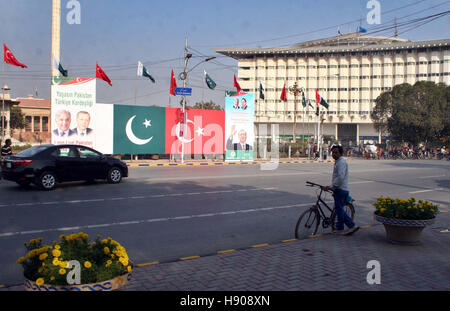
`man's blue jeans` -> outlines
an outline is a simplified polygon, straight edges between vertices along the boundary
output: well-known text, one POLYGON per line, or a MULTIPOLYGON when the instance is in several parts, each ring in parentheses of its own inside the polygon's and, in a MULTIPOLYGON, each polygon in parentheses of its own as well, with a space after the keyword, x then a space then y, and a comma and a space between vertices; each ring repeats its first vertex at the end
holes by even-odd
POLYGON ((348 228, 352 228, 356 225, 355 224, 350 217, 344 210, 345 204, 348 200, 349 192, 340 189, 336 189, 333 195, 335 203, 335 209, 337 217, 336 229, 339 230, 344 230, 344 223, 348 228))

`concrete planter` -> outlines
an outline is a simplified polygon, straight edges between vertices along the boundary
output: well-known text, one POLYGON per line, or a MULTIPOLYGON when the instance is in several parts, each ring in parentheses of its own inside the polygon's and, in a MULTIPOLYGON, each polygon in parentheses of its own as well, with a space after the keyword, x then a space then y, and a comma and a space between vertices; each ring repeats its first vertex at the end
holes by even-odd
POLYGON ((131 273, 128 273, 110 280, 105 281, 96 283, 89 284, 71 285, 62 286, 52 285, 48 285, 44 284, 40 286, 36 284, 36 282, 25 279, 24 286, 26 291, 112 291, 124 286, 131 280, 131 273))
POLYGON ((386 232, 386 236, 387 240, 394 244, 405 245, 416 245, 420 244, 420 238, 422 230, 427 226, 433 224, 435 220, 435 218, 428 220, 408 220, 400 219, 386 218, 381 216, 375 215, 375 219, 383 224, 385 228, 386 232))

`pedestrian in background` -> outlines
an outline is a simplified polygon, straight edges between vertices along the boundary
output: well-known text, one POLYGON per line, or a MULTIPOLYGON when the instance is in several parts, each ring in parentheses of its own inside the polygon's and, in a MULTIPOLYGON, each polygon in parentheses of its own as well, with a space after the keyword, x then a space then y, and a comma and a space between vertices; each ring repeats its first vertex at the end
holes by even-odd
POLYGON ((5 144, 1 149, 1 156, 4 157, 10 155, 12 155, 11 143, 11 139, 7 139, 5 140, 5 144))

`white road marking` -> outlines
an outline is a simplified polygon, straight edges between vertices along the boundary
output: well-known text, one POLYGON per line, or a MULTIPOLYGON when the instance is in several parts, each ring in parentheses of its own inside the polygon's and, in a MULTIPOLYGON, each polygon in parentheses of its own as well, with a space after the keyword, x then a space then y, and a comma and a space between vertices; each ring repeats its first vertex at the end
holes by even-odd
POLYGON ((114 198, 89 199, 83 200, 72 200, 62 201, 40 202, 32 202, 16 203, 0 205, 0 207, 17 206, 32 206, 43 205, 66 204, 75 204, 96 202, 111 201, 137 199, 141 199, 158 198, 175 196, 192 195, 212 194, 223 193, 228 193, 244 191, 264 191, 278 189, 275 187, 266 187, 264 188, 247 189, 227 190, 218 191, 198 192, 185 193, 165 194, 161 194, 145 196, 118 197, 114 198))
POLYGON ((360 181, 358 182, 350 182, 347 184, 359 184, 372 183, 376 181, 360 181))
POLYGON ((433 178, 441 177, 445 177, 447 175, 438 175, 434 176, 429 176, 419 177, 420 179, 433 178))
POLYGON ((420 193, 430 192, 443 190, 443 188, 438 188, 434 189, 420 190, 419 191, 407 192, 411 194, 420 193))
MULTIPOLYGON (((213 213, 208 214, 190 215, 171 217, 167 218, 163 218, 140 220, 118 222, 114 223, 85 225, 70 227, 54 228, 35 230, 15 232, 10 232, 0 233, 0 238, 24 235, 30 234, 43 233, 57 231, 63 231, 80 230, 96 228, 119 226, 135 225, 137 224, 159 222, 190 219, 198 217, 209 217, 229 215, 240 213, 264 212, 266 211, 280 209, 285 209, 297 207, 301 207, 312 206, 315 202, 308 203, 289 205, 266 207, 258 209, 251 209, 234 211, 213 213)), ((330 201, 326 202, 329 203, 330 201)))

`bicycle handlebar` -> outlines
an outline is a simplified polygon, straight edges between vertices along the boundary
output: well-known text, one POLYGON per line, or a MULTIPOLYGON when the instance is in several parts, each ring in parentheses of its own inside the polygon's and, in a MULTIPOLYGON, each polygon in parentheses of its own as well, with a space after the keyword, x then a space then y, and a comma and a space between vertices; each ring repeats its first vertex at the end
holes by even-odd
MULTIPOLYGON (((323 191, 325 186, 320 185, 309 181, 308 181, 306 181, 307 186, 314 187, 312 186, 320 187, 323 191)), ((333 192, 332 189, 330 189, 326 192, 333 192)))

